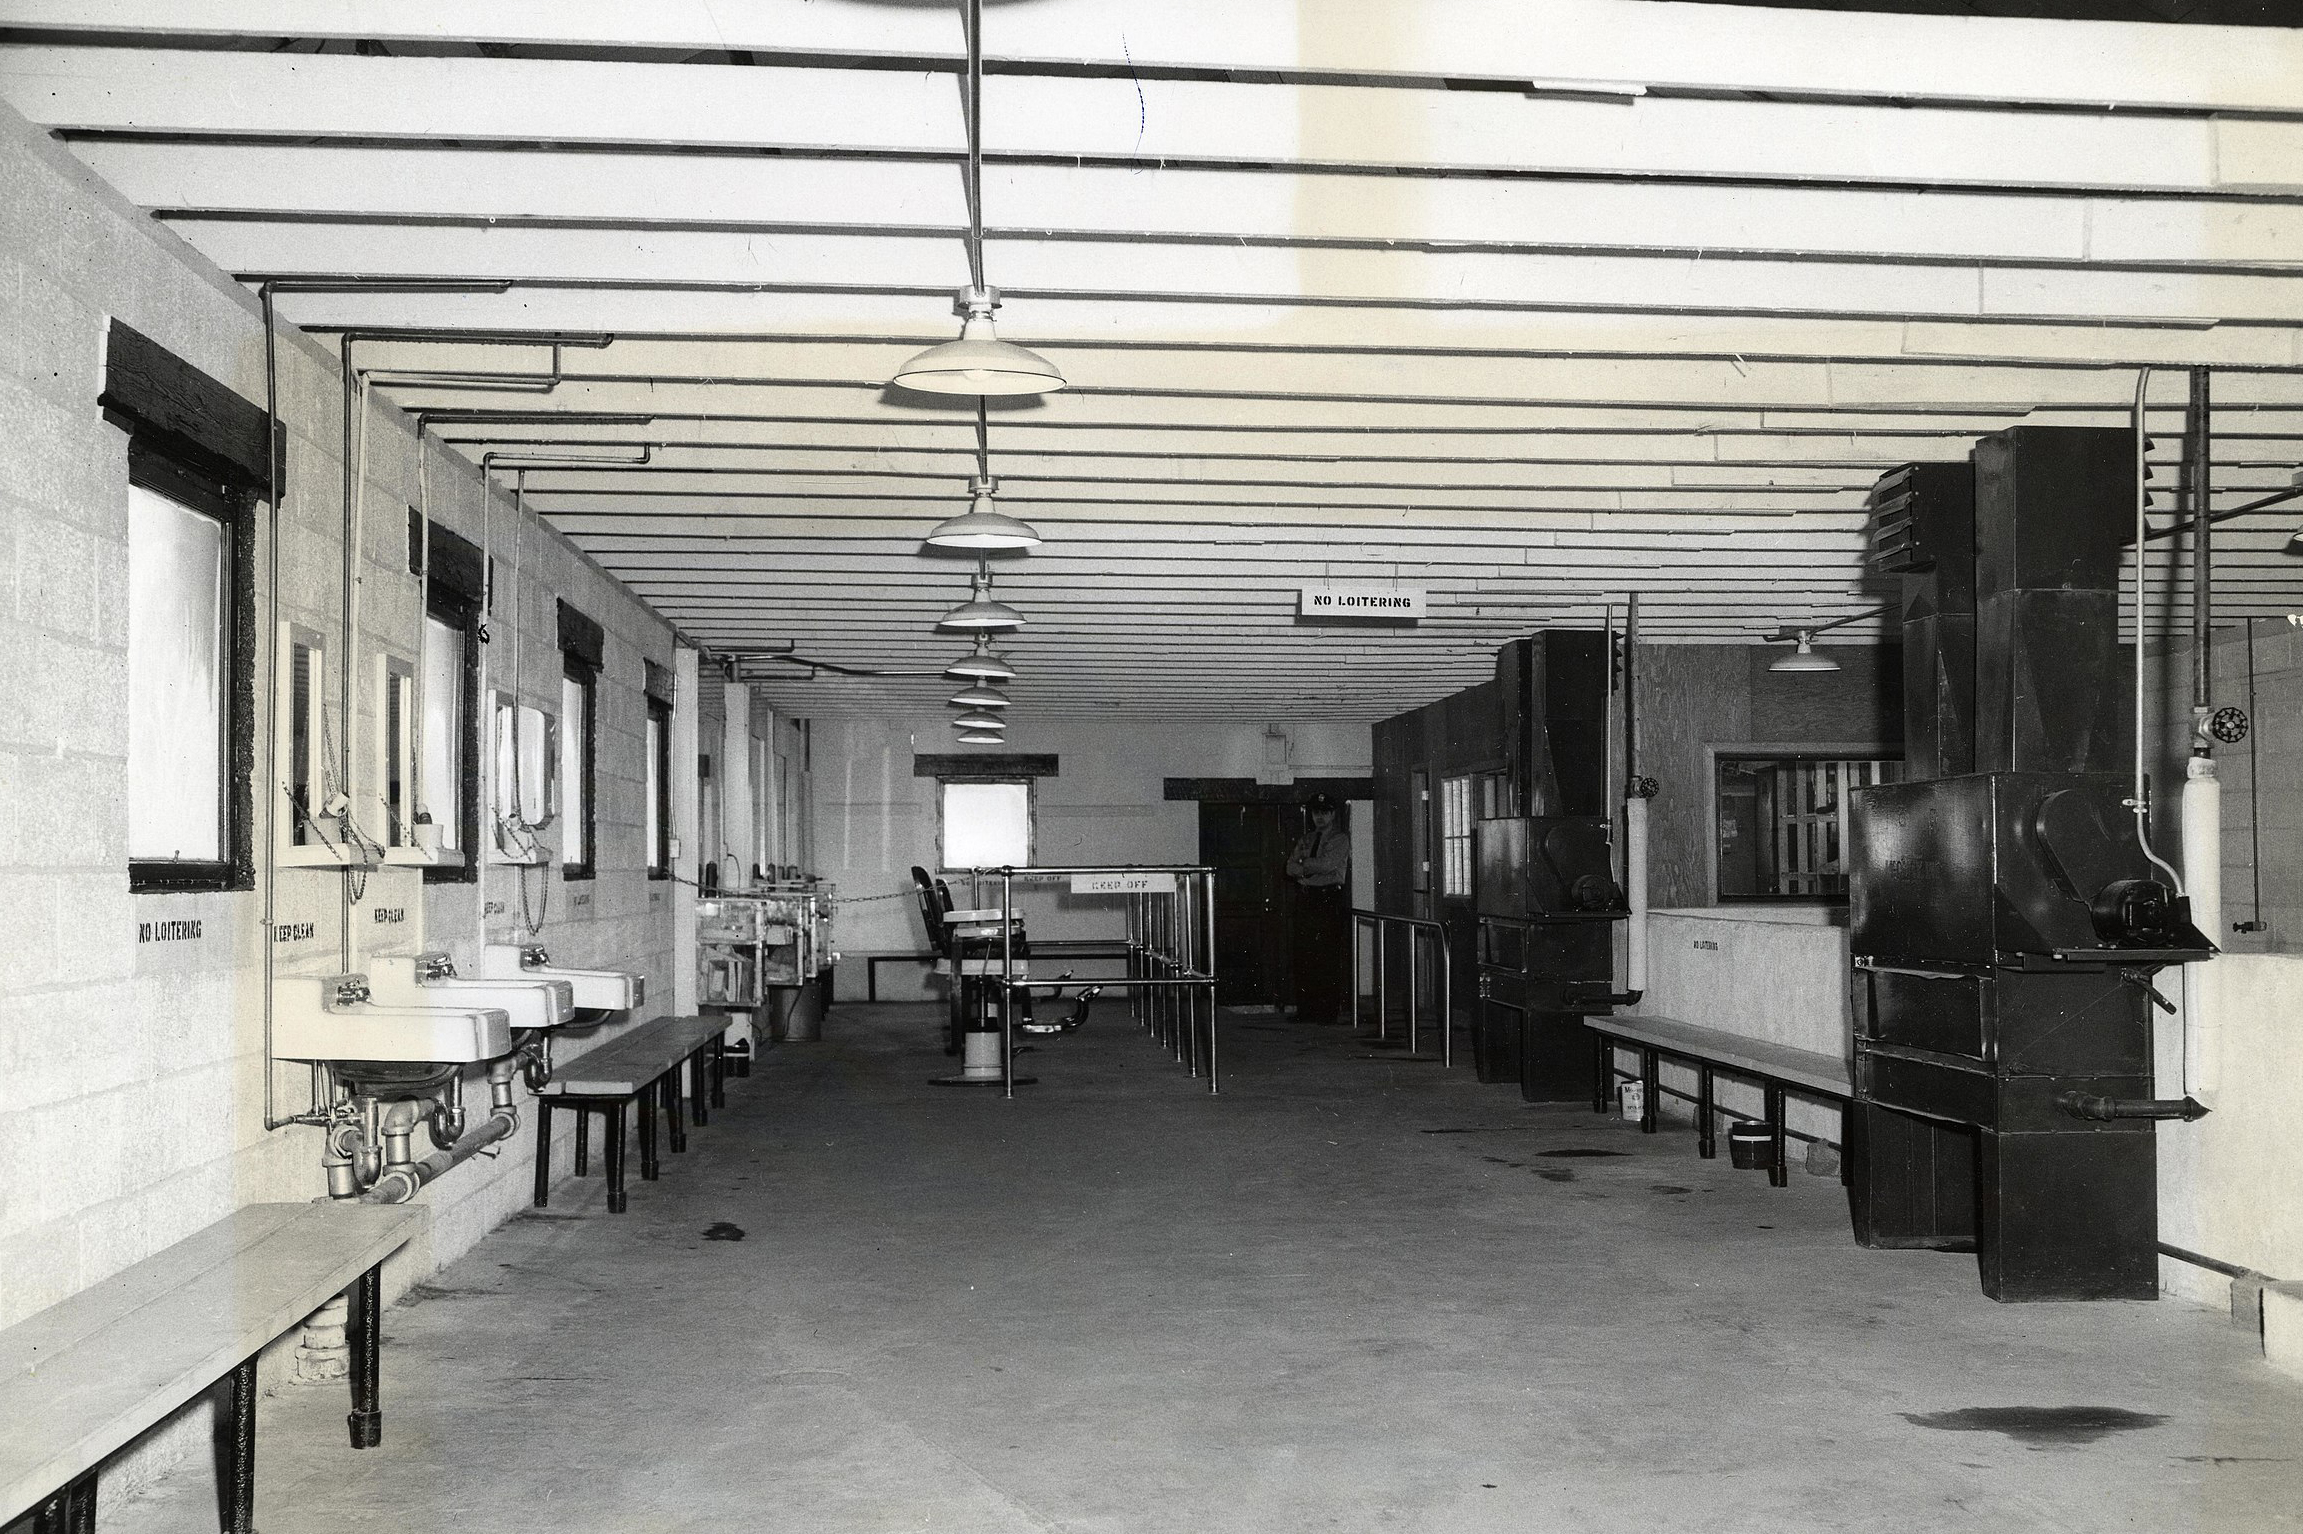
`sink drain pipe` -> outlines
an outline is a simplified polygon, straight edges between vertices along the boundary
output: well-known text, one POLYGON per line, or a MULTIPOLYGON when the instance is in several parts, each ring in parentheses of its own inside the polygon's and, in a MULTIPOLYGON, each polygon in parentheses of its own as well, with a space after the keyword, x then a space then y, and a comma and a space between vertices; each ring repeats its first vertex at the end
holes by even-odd
POLYGON ((475 1155, 511 1137, 519 1129, 520 1119, 513 1101, 513 1078, 518 1065, 514 1058, 493 1062, 488 1071, 492 1105, 489 1115, 447 1147, 414 1161, 387 1166, 361 1198, 368 1203, 408 1203, 423 1186, 475 1155))

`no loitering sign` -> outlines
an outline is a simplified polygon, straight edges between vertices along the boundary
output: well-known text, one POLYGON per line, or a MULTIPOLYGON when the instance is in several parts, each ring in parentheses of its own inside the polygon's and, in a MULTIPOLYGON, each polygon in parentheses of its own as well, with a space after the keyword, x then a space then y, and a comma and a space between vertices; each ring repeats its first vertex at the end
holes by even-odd
POLYGON ((1426 614, 1426 593, 1424 589, 1369 585, 1325 585, 1301 588, 1299 602, 1299 617, 1417 620, 1426 614))

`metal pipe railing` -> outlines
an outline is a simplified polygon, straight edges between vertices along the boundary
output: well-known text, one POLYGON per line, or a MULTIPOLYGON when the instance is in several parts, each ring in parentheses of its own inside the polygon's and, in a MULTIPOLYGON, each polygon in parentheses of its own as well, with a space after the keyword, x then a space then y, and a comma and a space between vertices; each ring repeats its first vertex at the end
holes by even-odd
POLYGON ((1016 992, 1049 983, 1017 975, 1013 945, 1015 884, 1019 880, 1072 879, 1078 876, 1146 876, 1144 889, 1096 891, 1126 895, 1126 978, 1131 1016, 1196 1079, 1204 1075, 1211 1095, 1217 1092, 1214 869, 1201 865, 1102 865, 969 870, 972 888, 997 878, 1003 935, 1000 968, 1003 1096, 1014 1096, 1012 1017, 1016 992))
POLYGON ((1355 908, 1351 911, 1352 929, 1350 986, 1353 1032, 1361 1029, 1362 994, 1359 985, 1363 934, 1374 932, 1373 963, 1377 1042, 1389 1041, 1388 953, 1392 931, 1404 929, 1407 935, 1407 1060, 1435 1060, 1446 1068, 1452 1068, 1452 980, 1445 926, 1436 920, 1395 915, 1355 908), (1420 1045, 1422 939, 1428 936, 1432 942, 1441 1048, 1437 1056, 1423 1054, 1420 1045))

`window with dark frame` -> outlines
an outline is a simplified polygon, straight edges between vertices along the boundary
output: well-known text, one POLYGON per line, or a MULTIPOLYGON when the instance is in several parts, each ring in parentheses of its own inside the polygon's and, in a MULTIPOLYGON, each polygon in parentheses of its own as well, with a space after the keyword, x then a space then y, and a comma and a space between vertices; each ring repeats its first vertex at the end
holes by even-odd
POLYGON ((645 748, 646 798, 645 858, 648 878, 659 880, 671 878, 670 750, 671 706, 664 699, 651 695, 646 699, 646 737, 645 748))
POLYGON ((1716 899, 1723 904, 1744 901, 1834 903, 1848 900, 1846 858, 1853 793, 1865 787, 1901 781, 1903 764, 1899 757, 1780 753, 1719 754, 1715 774, 1716 899))
POLYGON ((410 511, 410 570, 424 581, 425 627, 417 802, 419 813, 429 816, 437 835, 437 852, 422 874, 427 883, 473 883, 479 878, 480 808, 479 679, 487 564, 476 544, 410 511))
POLYGON ((596 754, 598 685, 604 654, 604 635, 599 625, 562 600, 557 605, 559 644, 563 662, 559 738, 561 853, 564 878, 587 881, 595 876, 597 864, 596 754))
POLYGON ((249 839, 251 793, 246 761, 253 737, 251 617, 240 598, 250 528, 246 497, 138 442, 129 451, 129 873, 131 890, 225 890, 253 887, 249 839))
POLYGON ((256 621, 253 585, 255 510, 274 480, 276 442, 262 409, 116 320, 110 326, 100 404, 106 419, 127 433, 129 612, 128 659, 128 882, 135 892, 244 890, 254 887, 253 805, 256 741, 256 621))

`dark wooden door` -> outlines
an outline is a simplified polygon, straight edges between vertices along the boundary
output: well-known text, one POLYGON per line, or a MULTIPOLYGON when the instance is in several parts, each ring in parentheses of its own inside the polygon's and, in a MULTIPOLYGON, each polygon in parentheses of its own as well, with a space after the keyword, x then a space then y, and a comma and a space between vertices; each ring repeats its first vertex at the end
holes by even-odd
POLYGON ((1289 895, 1283 864, 1300 829, 1301 810, 1293 804, 1203 802, 1200 806, 1200 861, 1215 870, 1217 998, 1222 1005, 1282 1004, 1290 998, 1289 895))

